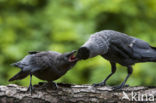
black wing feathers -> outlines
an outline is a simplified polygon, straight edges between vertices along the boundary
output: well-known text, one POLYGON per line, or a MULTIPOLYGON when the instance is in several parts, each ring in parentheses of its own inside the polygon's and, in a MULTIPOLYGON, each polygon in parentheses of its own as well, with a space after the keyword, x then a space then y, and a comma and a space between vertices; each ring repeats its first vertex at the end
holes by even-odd
POLYGON ((38 51, 29 51, 28 53, 31 54, 35 54, 40 52, 38 51))
POLYGON ((16 74, 16 75, 9 79, 9 81, 19 80, 23 79, 29 75, 29 73, 21 71, 16 74))

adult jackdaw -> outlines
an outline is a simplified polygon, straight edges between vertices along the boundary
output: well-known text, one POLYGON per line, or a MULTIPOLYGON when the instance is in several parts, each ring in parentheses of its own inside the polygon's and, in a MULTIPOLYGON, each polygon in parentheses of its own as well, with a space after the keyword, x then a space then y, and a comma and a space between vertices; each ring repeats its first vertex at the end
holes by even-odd
POLYGON ((55 84, 55 86, 57 86, 53 81, 61 77, 62 76, 70 69, 75 65, 77 61, 74 55, 74 53, 77 51, 73 51, 68 53, 64 53, 62 54, 57 52, 51 51, 44 51, 40 52, 29 52, 29 55, 25 56, 22 60, 16 63, 11 64, 16 67, 21 68, 21 71, 14 76, 10 79, 8 80, 10 81, 19 80, 23 79, 29 75, 30 75, 30 84, 28 89, 32 94, 32 82, 31 84, 32 75, 33 75, 42 80, 47 80, 49 84, 55 84))
POLYGON ((77 58, 81 60, 82 59, 86 59, 100 55, 104 58, 110 61, 111 67, 112 72, 108 76, 103 82, 97 84, 93 84, 93 86, 102 86, 106 85, 106 81, 116 72, 116 63, 118 63, 122 65, 127 67, 128 71, 128 74, 125 79, 122 83, 121 85, 114 87, 114 89, 118 89, 123 88, 127 80, 132 73, 132 65, 136 64, 134 63, 147 62, 156 62, 156 47, 153 47, 149 45, 149 44, 142 40, 135 38, 131 36, 126 35, 126 34, 111 30, 104 30, 99 32, 98 32, 90 36, 89 40, 82 45, 79 49, 77 54, 77 58))

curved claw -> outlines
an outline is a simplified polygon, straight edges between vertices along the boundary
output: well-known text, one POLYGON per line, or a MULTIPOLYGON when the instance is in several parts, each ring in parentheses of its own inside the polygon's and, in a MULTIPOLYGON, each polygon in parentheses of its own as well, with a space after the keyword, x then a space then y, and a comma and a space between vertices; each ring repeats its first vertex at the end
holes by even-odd
POLYGON ((120 86, 115 86, 111 88, 114 90, 118 90, 123 88, 123 87, 119 85, 120 86))
POLYGON ((53 82, 51 83, 53 83, 53 87, 54 89, 58 89, 58 87, 57 83, 53 82))
POLYGON ((100 86, 105 86, 107 85, 103 82, 95 84, 91 85, 95 87, 100 86))
POLYGON ((54 90, 58 89, 58 87, 57 83, 53 82, 51 82, 49 81, 48 83, 52 89, 56 89, 54 90))
POLYGON ((30 85, 27 90, 27 92, 30 92, 31 94, 31 96, 34 91, 33 87, 31 86, 33 85, 30 85))
POLYGON ((126 87, 130 86, 126 84, 127 85, 120 85, 112 87, 114 89, 112 90, 117 90, 121 89, 125 87, 126 87))
POLYGON ((121 89, 125 87, 126 87, 130 86, 127 84, 125 85, 120 85, 112 87, 114 89, 112 90, 117 90, 121 89))

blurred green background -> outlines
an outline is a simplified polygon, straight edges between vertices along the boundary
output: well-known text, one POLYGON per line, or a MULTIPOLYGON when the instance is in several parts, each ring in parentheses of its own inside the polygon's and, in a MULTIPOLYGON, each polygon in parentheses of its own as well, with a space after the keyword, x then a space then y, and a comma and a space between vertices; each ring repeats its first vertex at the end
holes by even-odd
MULTIPOLYGON (((156 0, 0 0, 0 84, 5 85, 9 84, 8 79, 17 73, 20 69, 15 68, 10 66, 10 64, 19 60, 25 56, 28 51, 48 51, 48 50, 60 52, 62 53, 78 49, 89 37, 93 33, 101 30, 108 29, 116 30, 136 37, 146 41, 150 43, 151 45, 156 47, 156 0)), ((87 60, 79 61, 69 72, 58 80, 55 82, 60 82, 76 84, 89 84, 101 82, 111 71, 109 62, 105 60, 102 57, 98 56, 87 60)), ((134 69, 133 75, 129 79, 127 83, 131 85, 131 86, 140 85, 156 86, 156 63, 143 63, 141 64, 135 64, 134 69)), ((116 74, 111 77, 108 82, 109 85, 115 85, 121 83, 127 75, 127 71, 126 67, 121 66, 117 65, 118 68, 116 74)), ((10 82, 21 85, 28 86, 29 82, 29 76, 25 79, 20 81, 10 82)), ((37 84, 40 80, 34 77, 33 78, 33 84, 37 84)))

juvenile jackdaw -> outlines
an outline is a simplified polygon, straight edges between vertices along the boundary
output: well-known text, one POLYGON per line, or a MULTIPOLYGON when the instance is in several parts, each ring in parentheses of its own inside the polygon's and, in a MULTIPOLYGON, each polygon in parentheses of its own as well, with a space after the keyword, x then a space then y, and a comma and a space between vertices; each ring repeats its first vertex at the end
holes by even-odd
POLYGON ((30 75, 30 82, 28 90, 32 93, 32 82, 31 84, 32 75, 33 75, 42 80, 46 80, 50 84, 57 86, 53 81, 61 77, 62 76, 70 69, 75 65, 77 61, 74 55, 76 51, 73 51, 68 53, 64 53, 62 54, 57 52, 51 51, 44 51, 40 52, 29 52, 29 55, 25 56, 22 60, 16 63, 11 64, 16 67, 21 68, 21 71, 14 76, 10 79, 8 80, 10 81, 19 80, 23 79, 29 75, 30 75))
POLYGON ((142 40, 135 38, 131 36, 126 35, 126 34, 111 30, 104 30, 99 32, 98 32, 90 36, 89 40, 82 45, 79 49, 77 54, 77 58, 81 60, 82 59, 86 59, 100 55, 104 58, 110 61, 111 67, 111 74, 109 74, 107 78, 102 82, 97 84, 93 84, 93 86, 102 86, 106 85, 106 81, 116 72, 116 63, 118 63, 124 66, 126 66, 128 70, 128 74, 122 84, 118 86, 115 86, 114 89, 118 89, 123 88, 127 80, 132 73, 132 65, 136 64, 134 63, 145 62, 156 62, 156 47, 153 47, 149 45, 149 44, 142 40))

